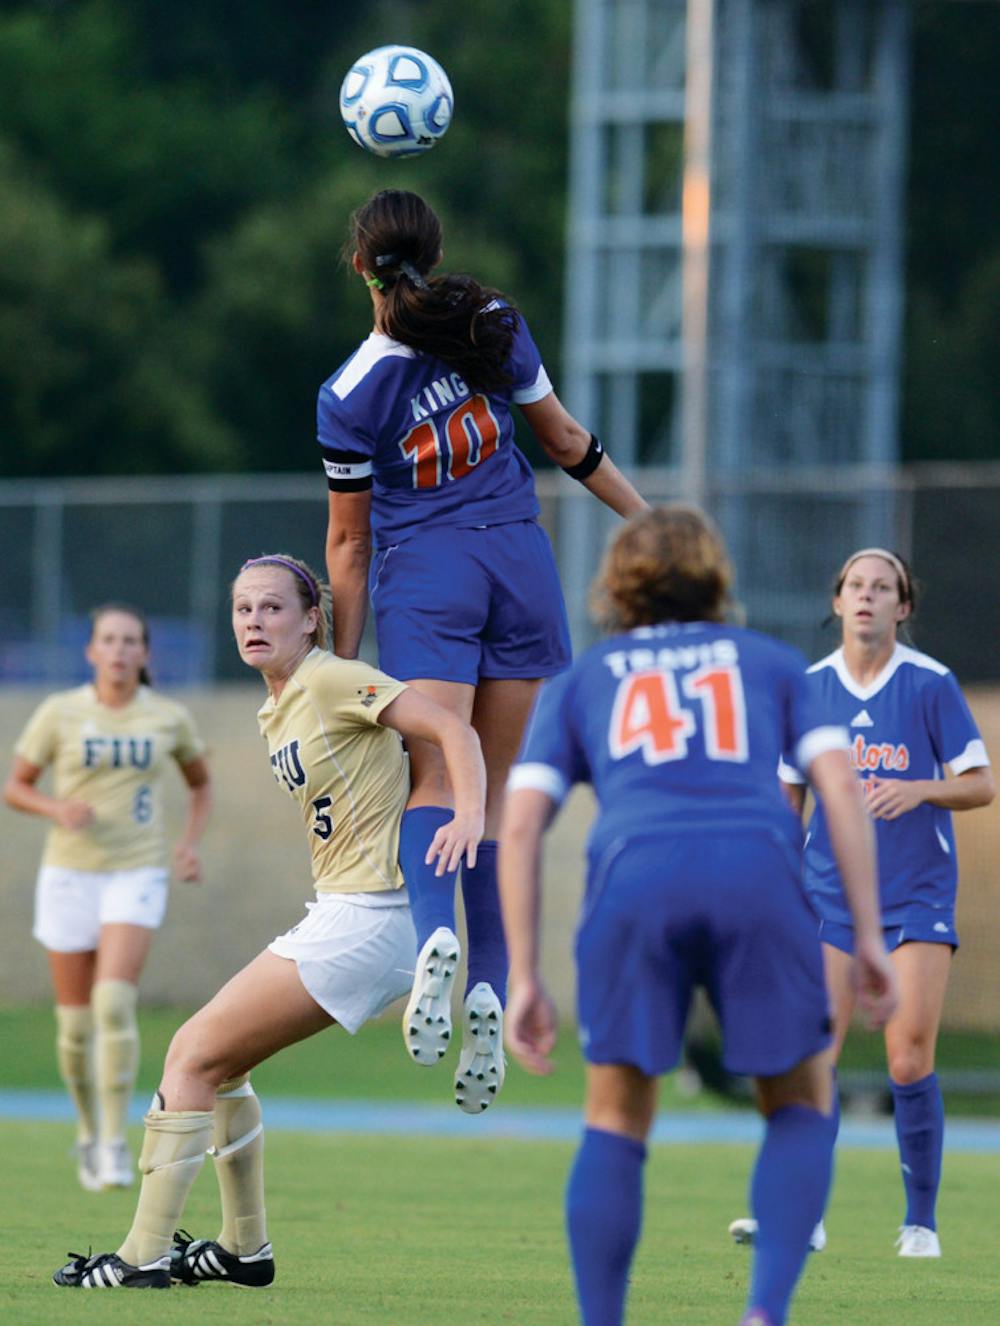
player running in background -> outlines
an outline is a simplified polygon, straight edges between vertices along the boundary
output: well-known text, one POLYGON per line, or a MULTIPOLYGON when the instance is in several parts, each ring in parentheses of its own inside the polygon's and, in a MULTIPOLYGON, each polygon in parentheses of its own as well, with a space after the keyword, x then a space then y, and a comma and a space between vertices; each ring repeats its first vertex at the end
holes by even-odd
MULTIPOLYGON (((951 812, 986 806, 996 794, 986 750, 953 674, 941 663, 899 642, 898 631, 912 616, 916 602, 912 578, 903 560, 889 550, 870 548, 854 552, 840 569, 834 585, 833 610, 842 627, 842 646, 808 669, 808 685, 827 720, 848 728, 852 763, 863 782, 866 804, 876 828, 881 923, 898 981, 900 1006, 885 1028, 885 1044, 907 1210, 897 1240, 900 1257, 940 1257, 935 1210, 942 1165, 944 1118, 941 1091, 935 1072, 936 1044, 953 952, 958 946, 955 918, 957 864, 951 812)), ((835 1009, 835 1055, 839 1055, 854 1010, 851 958, 855 937, 822 806, 810 818, 805 858, 807 891, 819 916, 828 984, 835 1009)), ((801 811, 806 794, 800 768, 789 761, 782 761, 780 773, 801 811)), ((753 1222, 736 1221, 730 1230, 739 1241, 754 1237, 753 1222)))
POLYGON ((270 944, 174 1035, 158 1090, 148 1113, 140 1167, 144 1177, 132 1226, 118 1252, 73 1258, 53 1276, 57 1285, 75 1288, 166 1288, 172 1279, 191 1284, 211 1279, 260 1288, 274 1280, 274 1262, 264 1207, 262 1118, 248 1071, 283 1048, 337 1023, 352 1034, 410 987, 416 941, 398 862, 399 824, 408 792, 408 769, 400 735, 439 743, 456 793, 454 816, 439 828, 429 849, 436 869, 444 871, 473 858, 482 831, 485 778, 478 742, 471 728, 424 696, 362 663, 334 658, 327 649, 328 589, 303 562, 278 554, 247 561, 232 587, 232 622, 241 659, 261 673, 270 694, 257 715, 276 781, 298 804, 311 850, 316 896, 304 919, 270 944), (222 1204, 222 1228, 217 1240, 192 1239, 178 1229, 186 1198, 207 1152, 213 1156, 222 1204))
MULTIPOLYGON (((414 193, 388 189, 375 195, 353 215, 350 239, 353 268, 368 283, 375 330, 319 390, 318 434, 330 489, 327 563, 334 594, 334 650, 344 658, 358 655, 370 587, 381 667, 473 724, 480 737, 487 770, 486 832, 475 866, 461 872, 469 946, 461 1057, 455 1083, 457 1104, 471 1114, 486 1108, 503 1082, 504 1064, 499 1033, 506 990, 506 957, 496 889, 496 841, 505 783, 541 679, 567 668, 571 655, 565 611, 552 550, 541 526, 531 467, 514 442, 513 405, 517 405, 547 455, 616 512, 627 516, 646 505, 593 438, 559 403, 524 320, 505 297, 464 275, 429 276, 442 258, 442 230, 435 212, 414 193)), ((436 878, 424 863, 429 843, 451 813, 452 791, 437 747, 410 741, 412 790, 401 832, 401 856, 421 952, 403 1029, 408 1051, 417 1064, 436 1064, 450 1034, 451 977, 458 958, 454 877, 436 878)))
POLYGON ((613 540, 597 585, 605 617, 617 632, 544 688, 510 782, 501 836, 500 887, 511 964, 506 1043, 529 1071, 549 1072, 557 1018, 537 970, 541 835, 573 783, 592 782, 600 808, 588 845, 588 887, 576 945, 579 1031, 587 1066, 586 1129, 567 1187, 567 1220, 580 1312, 585 1326, 615 1326, 622 1321, 628 1273, 640 1230, 645 1143, 655 1111, 658 1076, 677 1065, 692 989, 704 985, 721 1020, 726 1069, 755 1076, 757 1103, 768 1124, 752 1180, 752 1204, 760 1223, 746 1316, 746 1326, 781 1326, 807 1254, 809 1235, 824 1206, 832 1169, 828 1003, 815 921, 801 888, 801 830, 773 776, 782 750, 793 749, 824 803, 858 938, 853 966, 861 1008, 880 1024, 894 1007, 893 980, 878 921, 871 833, 846 753, 846 733, 824 720, 808 690, 798 652, 761 634, 722 624, 731 575, 723 545, 707 518, 693 508, 668 506, 635 517, 613 540))
POLYGON ((160 799, 164 772, 175 761, 190 791, 186 822, 172 858, 179 879, 198 883, 202 872, 197 847, 210 811, 211 793, 203 746, 187 709, 150 689, 148 624, 134 607, 110 603, 94 609, 86 657, 95 675, 92 683, 50 696, 35 711, 15 747, 15 760, 3 792, 8 806, 52 820, 36 885, 34 935, 46 949, 56 1001, 58 1066, 77 1111, 77 1161, 80 1184, 90 1190, 131 1185, 134 1170, 125 1139, 128 1109, 138 1066, 137 987, 153 936, 166 912, 169 877, 160 799), (53 769, 53 794, 44 794, 36 784, 48 765, 53 769))

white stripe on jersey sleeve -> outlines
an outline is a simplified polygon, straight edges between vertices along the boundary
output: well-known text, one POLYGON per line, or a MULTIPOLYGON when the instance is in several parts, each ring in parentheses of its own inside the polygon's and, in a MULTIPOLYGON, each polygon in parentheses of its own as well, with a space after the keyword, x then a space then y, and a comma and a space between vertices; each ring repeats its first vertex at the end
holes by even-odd
POLYGON ((354 463, 346 463, 323 458, 324 469, 328 478, 336 480, 350 480, 367 478, 373 474, 373 464, 371 459, 354 463))
POLYGON ((512 400, 519 405, 534 403, 552 393, 553 388, 544 366, 540 366, 539 371, 534 383, 528 386, 517 389, 512 392, 512 400))
POLYGON ((558 805, 562 803, 569 790, 569 785, 563 774, 552 766, 540 763, 522 763, 514 766, 508 776, 507 791, 511 792, 524 788, 541 791, 558 805))
POLYGON ((796 763, 799 769, 808 769, 813 760, 820 755, 832 750, 842 750, 846 752, 849 748, 848 734, 844 727, 831 725, 812 729, 801 738, 796 748, 796 763))
POLYGON ((360 383, 381 359, 390 356, 409 358, 415 357, 416 352, 411 348, 403 345, 380 333, 373 333, 362 344, 337 378, 329 385, 329 390, 341 400, 345 399, 360 383))
POLYGON ((807 780, 798 770, 784 760, 784 758, 779 759, 778 773, 779 779, 783 782, 790 785, 802 785, 806 784, 807 780))
POLYGON ((984 767, 989 767, 990 763, 984 742, 980 739, 974 739, 968 743, 965 749, 955 758, 947 762, 952 773, 958 775, 970 769, 984 767))

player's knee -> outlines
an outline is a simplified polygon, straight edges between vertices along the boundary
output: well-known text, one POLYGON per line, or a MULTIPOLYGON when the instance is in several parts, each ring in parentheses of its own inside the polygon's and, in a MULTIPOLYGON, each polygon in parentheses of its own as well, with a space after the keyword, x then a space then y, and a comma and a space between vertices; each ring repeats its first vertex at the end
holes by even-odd
POLYGON ((910 1085, 927 1076, 934 1071, 934 1061, 933 1046, 924 1040, 915 1040, 900 1047, 894 1048, 888 1055, 888 1069, 891 1080, 899 1085, 910 1085))
POLYGON ((164 1071, 164 1078, 180 1076, 188 1080, 194 1079, 216 1092, 223 1082, 238 1076, 238 1067, 230 1064, 222 1050, 212 1044, 199 1027, 195 1018, 186 1023, 174 1034, 167 1052, 164 1071))
POLYGON ((133 1031, 136 1022, 137 988, 132 982, 114 979, 98 981, 93 987, 92 998, 93 1015, 97 1028, 103 1032, 118 1033, 133 1031))

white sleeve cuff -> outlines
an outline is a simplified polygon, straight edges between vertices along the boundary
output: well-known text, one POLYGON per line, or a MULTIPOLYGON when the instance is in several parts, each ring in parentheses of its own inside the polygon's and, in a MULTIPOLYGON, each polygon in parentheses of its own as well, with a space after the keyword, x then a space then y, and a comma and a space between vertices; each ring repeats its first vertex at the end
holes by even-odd
POLYGON ((540 763, 522 763, 514 766, 509 774, 506 791, 511 792, 524 788, 543 792, 557 805, 561 805, 569 790, 569 783, 562 773, 554 767, 540 763))
POLYGON ((990 762, 986 750, 984 742, 980 739, 974 739, 968 743, 965 749, 955 758, 947 762, 952 773, 958 775, 970 769, 989 766, 990 762))
POLYGON ((795 752, 796 765, 801 770, 808 770, 813 760, 820 755, 832 750, 849 751, 849 741, 846 729, 840 726, 825 726, 810 730, 800 739, 795 752))
POLYGON ((798 770, 782 758, 779 759, 778 774, 780 781, 786 784, 793 785, 803 785, 808 781, 798 770))
POLYGON ((516 389, 512 393, 512 400, 519 405, 534 403, 552 393, 553 388, 544 366, 540 366, 537 376, 533 384, 516 389))

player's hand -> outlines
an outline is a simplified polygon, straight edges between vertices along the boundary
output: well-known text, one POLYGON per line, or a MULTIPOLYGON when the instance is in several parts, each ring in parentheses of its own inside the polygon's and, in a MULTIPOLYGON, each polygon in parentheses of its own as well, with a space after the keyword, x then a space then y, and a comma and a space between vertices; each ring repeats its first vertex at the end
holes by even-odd
POLYGON ((865 1023, 871 1031, 880 1028, 892 1017, 897 1005, 897 983, 894 969, 885 949, 880 935, 876 934, 869 939, 863 940, 855 937, 853 977, 855 986, 857 1007, 865 1023))
POLYGON ((887 779, 874 776, 866 780, 866 806, 870 815, 875 819, 893 820, 923 804, 924 798, 920 789, 919 780, 887 779))
POLYGON ((525 1069, 537 1075, 547 1075, 553 1072, 554 1066, 549 1057, 555 1045, 557 1030, 556 1010, 545 989, 538 980, 515 982, 509 995, 504 1020, 504 1035, 509 1050, 525 1069))
POLYGON ((456 812, 453 819, 439 828, 432 841, 425 857, 425 864, 432 865, 437 862, 435 873, 437 877, 457 870, 464 860, 470 868, 476 865, 478 843, 483 839, 484 821, 481 813, 463 814, 456 812))
POLYGON ((71 831, 79 831, 88 827, 94 823, 96 817, 93 808, 87 803, 72 799, 66 799, 56 803, 53 817, 58 825, 64 829, 71 831))
POLYGON ((202 879, 202 866, 200 856, 197 850, 194 846, 179 842, 173 851, 174 870, 177 878, 183 882, 200 883, 202 879))

